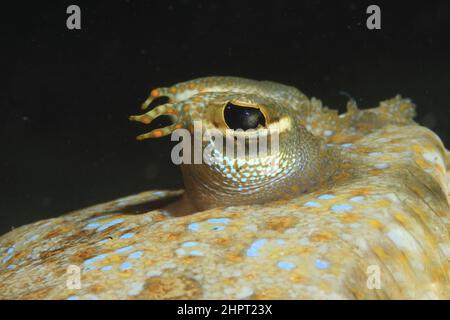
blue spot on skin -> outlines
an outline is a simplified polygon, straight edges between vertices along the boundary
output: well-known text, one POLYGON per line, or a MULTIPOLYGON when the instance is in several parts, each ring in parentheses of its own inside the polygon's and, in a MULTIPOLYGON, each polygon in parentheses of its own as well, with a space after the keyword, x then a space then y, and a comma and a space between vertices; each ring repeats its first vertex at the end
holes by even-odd
POLYGON ((180 255, 185 255, 186 253, 186 251, 184 249, 178 248, 175 252, 180 255))
POLYGON ((3 258, 2 262, 5 263, 9 261, 12 257, 15 250, 15 246, 12 246, 8 248, 6 253, 7 255, 7 256, 3 258))
POLYGON ((93 266, 88 266, 84 268, 84 271, 90 271, 95 269, 97 267, 93 266))
POLYGON ((366 198, 363 196, 356 196, 354 197, 353 197, 349 200, 355 202, 360 202, 364 200, 366 198))
POLYGON ((331 211, 332 210, 336 212, 340 212, 349 211, 353 209, 353 207, 351 205, 347 204, 336 204, 331 207, 331 211))
POLYGON ((193 241, 189 241, 184 243, 181 245, 184 247, 192 247, 198 245, 198 242, 193 241))
POLYGON ((208 222, 211 223, 215 224, 218 223, 228 224, 231 220, 228 218, 219 218, 217 219, 209 219, 208 222))
POLYGON ((275 241, 278 243, 276 244, 283 245, 285 244, 285 240, 281 239, 279 239, 275 241))
POLYGON ((120 254, 130 250, 133 249, 133 246, 127 246, 116 250, 115 253, 116 253, 120 254))
POLYGON ((191 256, 204 256, 203 252, 202 252, 198 250, 192 250, 190 253, 191 256))
POLYGON ((143 253, 142 251, 138 251, 131 253, 128 257, 132 259, 137 259, 142 257, 143 253))
POLYGON ((188 225, 188 230, 194 232, 195 232, 199 231, 200 227, 201 226, 197 223, 192 223, 188 225))
POLYGON ((97 243, 99 244, 103 244, 111 240, 112 239, 107 238, 107 239, 102 240, 97 243))
POLYGON ((133 233, 125 233, 127 234, 123 234, 120 238, 121 239, 129 239, 133 237, 134 237, 135 234, 133 233))
POLYGON ((325 200, 334 199, 335 197, 334 195, 326 194, 319 196, 318 199, 325 200))
POLYGON ((354 144, 350 143, 344 143, 346 144, 342 144, 341 147, 346 148, 350 147, 354 144))
POLYGON ((305 203, 304 206, 307 207, 320 207, 320 204, 316 202, 312 201, 309 201, 305 203))
POLYGON ((9 255, 5 257, 2 261, 4 263, 8 262, 12 257, 12 255, 9 255))
POLYGON ((77 296, 71 296, 66 299, 67 300, 79 300, 79 297, 77 296))
POLYGON ((112 226, 123 222, 125 220, 123 219, 116 219, 112 221, 111 221, 108 223, 100 227, 95 231, 100 232, 112 226))
POLYGON ((223 226, 216 226, 212 228, 212 230, 217 231, 221 231, 225 229, 225 227, 223 226))
POLYGON ((106 266, 105 266, 100 269, 103 271, 110 271, 112 268, 112 266, 110 265, 106 266))
POLYGON ((84 229, 89 229, 87 230, 95 229, 100 226, 102 225, 98 223, 91 223, 87 225, 86 225, 84 229))
POLYGON ((7 268, 7 269, 12 270, 16 268, 16 265, 9 265, 7 268))
POLYGON ((39 236, 38 235, 34 235, 28 239, 30 240, 28 241, 33 241, 38 239, 39 236))
POLYGON ((259 249, 264 246, 267 242, 267 239, 261 239, 254 241, 246 253, 248 257, 254 257, 259 256, 259 249))
POLYGON ((291 269, 295 268, 295 264, 291 262, 287 261, 279 261, 277 264, 277 265, 280 269, 289 270, 293 270, 291 269))
POLYGON ((85 265, 88 265, 105 258, 108 255, 104 254, 102 254, 97 256, 96 256, 85 261, 84 262, 85 265))
POLYGON ((122 271, 131 269, 132 268, 132 264, 129 262, 125 262, 121 264, 120 268, 122 271))
POLYGON ((322 270, 325 269, 329 268, 329 262, 324 260, 317 259, 315 262, 315 267, 322 270))

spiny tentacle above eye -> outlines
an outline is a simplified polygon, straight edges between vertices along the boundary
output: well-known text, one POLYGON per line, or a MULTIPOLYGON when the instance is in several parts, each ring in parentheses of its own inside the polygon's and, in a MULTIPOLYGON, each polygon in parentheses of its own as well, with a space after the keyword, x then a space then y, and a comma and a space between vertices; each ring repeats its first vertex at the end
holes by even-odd
POLYGON ((140 122, 145 124, 149 124, 155 119, 160 116, 164 115, 168 115, 172 116, 177 117, 179 113, 173 106, 173 104, 169 103, 167 104, 161 105, 150 111, 142 115, 129 116, 130 121, 135 121, 140 122))
MULTIPOLYGON (((321 139, 315 136, 305 128, 305 120, 311 113, 308 98, 295 88, 271 82, 229 77, 207 77, 177 84, 169 88, 156 89, 143 105, 147 105, 155 98, 164 94, 170 98, 169 110, 176 110, 179 114, 177 118, 178 123, 138 136, 139 140, 164 136, 169 134, 181 124, 193 133, 193 125, 199 120, 204 133, 211 129, 216 129, 223 135, 227 135, 227 129, 234 133, 244 129, 240 137, 249 138, 246 128, 258 131, 265 128, 278 129, 270 134, 270 139, 259 139, 266 142, 265 147, 258 143, 258 147, 253 149, 263 150, 260 154, 250 156, 250 148, 241 154, 236 151, 241 147, 246 147, 248 143, 233 139, 233 151, 229 154, 224 153, 223 145, 212 143, 212 138, 203 137, 201 154, 211 146, 218 161, 211 163, 203 163, 193 166, 188 163, 182 163, 182 170, 186 191, 185 196, 193 210, 201 210, 230 204, 249 204, 262 203, 282 198, 290 198, 324 185, 333 177, 339 160, 338 153, 326 147, 321 139), (236 114, 227 114, 227 106, 233 106, 231 111, 236 111, 236 114), (270 152, 264 153, 266 147, 268 151, 270 145, 270 152)), ((167 113, 166 104, 141 116, 134 116, 130 119, 148 124, 157 116, 167 113)), ((187 214, 186 205, 181 205, 182 211, 175 214, 187 214)))
POLYGON ((138 115, 130 116, 128 120, 140 122, 145 124, 149 124, 159 117, 164 115, 172 117, 173 124, 162 128, 158 128, 153 130, 149 132, 138 136, 137 139, 141 140, 149 138, 157 138, 169 135, 173 132, 173 130, 181 128, 182 124, 178 121, 179 117, 179 111, 175 108, 173 104, 169 103, 167 104, 161 105, 150 111, 142 115, 138 115))
POLYGON ((144 102, 141 106, 142 110, 146 110, 151 103, 157 98, 162 97, 167 97, 169 98, 169 102, 171 102, 174 100, 174 96, 172 92, 170 92, 169 88, 158 88, 152 90, 149 96, 144 102))

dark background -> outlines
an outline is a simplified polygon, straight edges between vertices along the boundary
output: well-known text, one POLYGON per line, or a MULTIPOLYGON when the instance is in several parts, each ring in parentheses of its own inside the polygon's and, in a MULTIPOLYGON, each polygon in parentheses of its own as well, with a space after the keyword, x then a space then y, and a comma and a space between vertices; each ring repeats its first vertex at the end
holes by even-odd
POLYGON ((373 107, 380 101, 399 93, 412 99, 418 106, 418 121, 434 130, 450 147, 450 48, 450 1, 391 1, 387 3, 376 1, 276 1, 266 2, 222 1, 37 1, 26 3, 16 1, 14 6, 1 3, 1 72, 3 80, 0 91, 0 234, 26 223, 59 215, 65 212, 153 188, 175 188, 181 186, 180 169, 170 163, 170 138, 140 142, 135 141, 135 136, 147 129, 142 125, 127 122, 128 115, 139 113, 139 107, 151 88, 168 85, 198 77, 212 75, 230 75, 275 81, 296 86, 306 94, 320 98, 329 106, 343 110, 347 99, 342 91, 352 95, 361 107, 373 107), (366 27, 366 7, 374 3, 380 5, 382 13, 382 30, 369 31, 366 27), (71 31, 66 28, 66 7, 71 4, 80 5, 82 13, 82 29, 71 31))

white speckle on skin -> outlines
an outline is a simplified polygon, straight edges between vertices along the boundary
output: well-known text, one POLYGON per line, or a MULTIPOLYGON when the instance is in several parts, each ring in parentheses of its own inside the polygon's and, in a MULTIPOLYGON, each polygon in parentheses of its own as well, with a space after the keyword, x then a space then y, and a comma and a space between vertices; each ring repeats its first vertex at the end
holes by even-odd
POLYGON ((433 164, 437 164, 445 166, 442 159, 441 158, 438 153, 432 152, 423 152, 422 155, 425 160, 433 164))
POLYGON ((416 254, 420 254, 421 250, 416 241, 403 227, 394 226, 388 231, 387 235, 395 244, 399 249, 406 250, 413 252, 416 254))
POLYGON ((243 299, 248 297, 252 295, 254 291, 253 290, 251 287, 244 287, 236 294, 236 298, 239 299, 243 299))
POLYGON ((384 153, 382 152, 371 152, 367 154, 369 155, 367 156, 376 157, 380 156, 384 153))
POLYGON ((390 168, 388 167, 391 166, 387 163, 378 163, 373 166, 377 169, 383 170, 382 169, 390 168))
POLYGON ((139 294, 142 290, 143 288, 143 284, 142 282, 140 283, 134 283, 132 284, 130 289, 127 294, 130 296, 135 296, 139 294))
POLYGON ((159 270, 151 270, 147 272, 146 275, 148 277, 157 277, 162 275, 162 272, 159 270))

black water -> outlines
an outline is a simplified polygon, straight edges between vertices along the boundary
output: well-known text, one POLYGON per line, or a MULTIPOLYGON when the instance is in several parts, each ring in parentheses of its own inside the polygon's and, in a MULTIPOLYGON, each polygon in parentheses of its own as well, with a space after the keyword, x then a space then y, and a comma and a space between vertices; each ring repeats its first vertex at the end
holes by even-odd
POLYGON ((391 1, 386 3, 377 1, 274 1, 243 4, 239 1, 159 1, 17 1, 12 4, 1 3, 1 73, 3 79, 0 92, 0 234, 20 225, 151 188, 172 188, 182 185, 179 170, 170 161, 170 144, 168 140, 138 142, 133 138, 144 131, 145 127, 127 121, 128 115, 138 113, 140 104, 152 88, 207 75, 228 75, 271 80, 295 86, 309 96, 320 97, 327 105, 343 110, 349 94, 363 107, 373 107, 381 100, 400 94, 412 98, 419 108, 417 120, 431 128, 450 146, 450 1, 391 1), (82 30, 70 31, 66 28, 66 7, 72 3, 79 4, 82 14, 82 30), (366 7, 373 2, 381 6, 381 30, 367 30, 366 25, 366 7))

